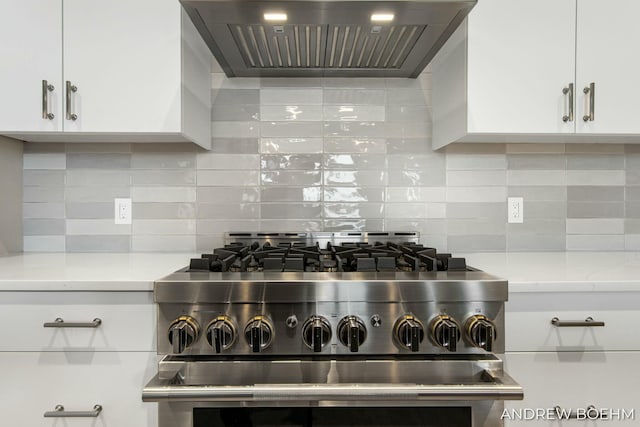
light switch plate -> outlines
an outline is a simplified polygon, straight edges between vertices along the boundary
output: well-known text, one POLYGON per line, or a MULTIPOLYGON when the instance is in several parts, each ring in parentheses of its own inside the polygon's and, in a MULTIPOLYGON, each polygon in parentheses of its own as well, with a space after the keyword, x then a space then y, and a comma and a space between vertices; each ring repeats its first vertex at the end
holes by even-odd
POLYGON ((115 224, 132 224, 132 202, 130 198, 116 198, 114 203, 115 207, 115 214, 114 212, 115 220, 115 224))

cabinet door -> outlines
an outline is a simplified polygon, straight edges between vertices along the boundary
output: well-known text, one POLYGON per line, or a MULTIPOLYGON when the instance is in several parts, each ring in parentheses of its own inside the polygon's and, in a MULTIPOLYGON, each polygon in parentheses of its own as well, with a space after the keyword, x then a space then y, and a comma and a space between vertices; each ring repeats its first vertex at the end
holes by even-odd
POLYGON ((57 131, 62 130, 62 26, 62 0, 3 0, 0 4, 0 69, 0 132, 6 133, 11 132, 57 131), (53 91, 47 91, 48 100, 47 111, 55 116, 51 119, 43 117, 43 79, 54 87, 53 91))
POLYGON ((77 120, 65 120, 64 130, 72 132, 176 132, 180 131, 181 91, 180 47, 181 43, 181 6, 177 0, 112 0, 108 1, 92 0, 64 0, 64 79, 70 81, 78 89, 71 97, 71 112, 77 115, 77 120))
POLYGON ((570 133, 575 131, 574 122, 565 122, 561 119, 568 109, 568 97, 563 94, 562 89, 575 80, 575 0, 481 0, 469 15, 468 28, 468 133, 570 133))
POLYGON ((576 62, 577 72, 576 83, 578 87, 578 133, 640 134, 640 107, 638 103, 640 96, 640 86, 637 79, 640 74, 640 59, 637 53, 640 42, 640 29, 637 21, 640 14, 640 3, 636 0, 579 0, 577 7, 577 55, 576 62), (584 122, 582 118, 588 111, 587 102, 588 94, 583 94, 583 88, 589 86, 591 82, 595 83, 594 100, 595 108, 593 121, 584 122))
POLYGON ((624 419, 623 409, 628 413, 633 410, 637 413, 638 395, 637 387, 640 380, 640 371, 636 368, 640 362, 640 352, 572 352, 562 353, 549 352, 545 353, 509 353, 505 355, 505 369, 524 387, 524 400, 504 402, 508 415, 505 419, 505 427, 521 426, 536 427, 578 426, 582 427, 627 426, 636 425, 637 421, 630 419, 624 419), (546 412, 537 416, 530 411, 552 409, 557 406, 562 407, 564 415, 570 411, 577 415, 577 411, 592 406, 599 410, 605 409, 598 414, 591 413, 593 418, 599 415, 602 419, 585 419, 586 414, 582 415, 582 419, 570 420, 558 420, 546 412), (621 410, 617 416, 609 410, 621 410), (513 413, 514 409, 521 411, 513 413))
POLYGON ((142 402, 141 395, 144 386, 156 369, 156 353, 123 352, 83 353, 49 352, 43 353, 33 352, 25 353, 0 353, 0 362, 6 368, 0 385, 2 425, 9 426, 53 427, 152 427, 157 425, 157 405, 142 402), (97 418, 44 418, 44 412, 53 411, 56 405, 62 405, 66 411, 91 411, 95 405, 101 405, 103 409, 97 418))

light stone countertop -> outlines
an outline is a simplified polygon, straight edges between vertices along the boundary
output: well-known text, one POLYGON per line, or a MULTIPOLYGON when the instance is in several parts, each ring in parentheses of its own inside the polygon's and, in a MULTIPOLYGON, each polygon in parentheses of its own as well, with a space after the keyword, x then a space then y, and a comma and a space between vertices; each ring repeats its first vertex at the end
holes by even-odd
POLYGON ((188 265, 192 253, 25 253, 0 257, 0 291, 153 291, 153 281, 188 265))
MULTIPOLYGON (((0 291, 153 291, 153 281, 186 266, 192 256, 200 256, 188 253, 26 253, 12 256, 0 257, 0 291)), ((516 252, 510 253, 457 253, 456 256, 466 256, 467 264, 497 276, 507 278, 510 284, 510 292, 551 292, 600 291, 617 292, 640 291, 640 252, 516 252)))
POLYGON ((467 264, 485 271, 493 275, 509 279, 509 292, 582 292, 586 291, 603 292, 617 292, 640 291, 640 252, 500 252, 498 253, 472 253, 455 255, 466 257, 467 264))

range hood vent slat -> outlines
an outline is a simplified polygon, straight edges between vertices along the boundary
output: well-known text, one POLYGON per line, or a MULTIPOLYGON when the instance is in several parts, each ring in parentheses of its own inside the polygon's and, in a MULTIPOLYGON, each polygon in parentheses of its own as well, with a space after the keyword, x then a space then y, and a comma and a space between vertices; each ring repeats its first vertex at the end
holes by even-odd
POLYGON ((417 0, 390 2, 383 0, 370 0, 341 2, 330 0, 279 1, 245 0, 180 0, 194 24, 228 76, 269 77, 317 76, 416 77, 424 68, 477 2, 477 0, 417 0), (371 11, 379 9, 382 4, 395 15, 392 23, 374 23, 370 21, 371 11), (263 22, 263 13, 280 8, 287 13, 287 22, 263 22))

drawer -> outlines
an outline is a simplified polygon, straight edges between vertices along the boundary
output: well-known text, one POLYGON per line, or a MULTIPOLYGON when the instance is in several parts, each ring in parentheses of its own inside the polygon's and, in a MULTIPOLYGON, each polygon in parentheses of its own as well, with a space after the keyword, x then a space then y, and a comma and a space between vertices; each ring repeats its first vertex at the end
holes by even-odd
POLYGON ((4 325, 0 333, 0 351, 155 351, 156 310, 151 292, 0 292, 0 324, 4 325), (54 323, 58 317, 66 322, 90 323, 97 318, 101 321, 97 327, 44 327, 44 323, 54 323))
POLYGON ((141 402, 141 392, 147 380, 152 377, 156 367, 156 354, 144 352, 80 352, 66 353, 62 352, 32 353, 8 352, 0 354, 0 362, 6 367, 0 388, 4 390, 0 404, 3 425, 11 426, 48 427, 151 427, 157 425, 157 405, 141 402), (44 418, 44 412, 53 411, 56 405, 62 405, 66 411, 90 411, 97 405, 102 405, 102 410, 96 418, 44 418))
MULTIPOLYGON (((625 418, 622 409, 629 413, 633 410, 635 417, 638 417, 638 384, 640 384, 640 352, 567 352, 557 353, 548 352, 544 353, 505 353, 505 369, 523 386, 525 395, 524 400, 504 402, 508 415, 505 419, 505 426, 551 427, 564 426, 626 426, 637 425, 637 421, 625 418), (526 419, 524 408, 545 410, 558 406, 567 412, 586 408, 592 405, 598 409, 610 410, 608 420, 576 420, 539 419, 517 420, 518 414, 510 410, 520 410, 526 419), (611 410, 621 410, 620 414, 616 418, 611 410)), ((596 412, 591 412, 592 417, 597 417, 596 412)))
POLYGON ((505 308, 505 351, 594 351, 640 350, 640 292, 599 293, 573 292, 559 293, 511 293, 505 308), (560 322, 573 321, 584 322, 588 317, 596 321, 604 322, 604 326, 589 326, 589 322, 582 326, 553 326, 552 318, 558 318, 560 322))

